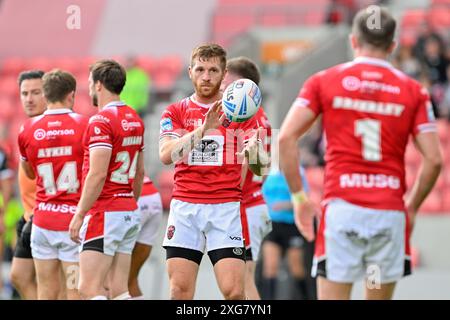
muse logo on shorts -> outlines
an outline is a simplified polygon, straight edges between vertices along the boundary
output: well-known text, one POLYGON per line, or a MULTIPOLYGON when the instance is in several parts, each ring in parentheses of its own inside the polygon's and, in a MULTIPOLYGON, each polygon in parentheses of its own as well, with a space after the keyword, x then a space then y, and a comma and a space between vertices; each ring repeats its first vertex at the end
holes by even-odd
POLYGON ((175 231, 175 227, 174 225, 170 225, 167 230, 167 237, 170 241, 172 239, 175 231))

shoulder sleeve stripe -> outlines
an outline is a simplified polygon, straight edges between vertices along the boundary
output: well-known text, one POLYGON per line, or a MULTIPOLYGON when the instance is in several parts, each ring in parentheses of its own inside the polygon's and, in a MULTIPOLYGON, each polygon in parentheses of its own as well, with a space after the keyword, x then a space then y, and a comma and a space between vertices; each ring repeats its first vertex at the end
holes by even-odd
POLYGON ((167 136, 178 138, 179 138, 182 136, 177 133, 173 132, 167 132, 165 133, 160 134, 160 139, 167 136))
POLYGON ((421 133, 430 132, 437 132, 437 127, 436 123, 423 123, 425 124, 421 124, 417 127, 419 132, 421 133))
POLYGON ((107 148, 112 149, 112 145, 107 143, 94 143, 89 145, 89 149, 97 148, 99 147, 103 148, 107 148))

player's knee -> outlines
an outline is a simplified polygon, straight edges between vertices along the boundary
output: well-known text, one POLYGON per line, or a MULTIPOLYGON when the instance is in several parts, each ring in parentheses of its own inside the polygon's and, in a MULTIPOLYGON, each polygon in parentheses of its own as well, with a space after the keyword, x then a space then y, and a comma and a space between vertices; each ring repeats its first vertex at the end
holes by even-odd
POLYGON ((30 281, 34 281, 34 279, 30 279, 30 277, 24 273, 17 270, 13 268, 10 273, 10 277, 12 285, 17 289, 20 291, 22 289, 27 286, 30 282, 30 281))
POLYGON ((193 290, 192 286, 187 283, 188 282, 171 281, 170 291, 170 295, 171 299, 177 300, 192 299, 194 290, 193 290))
POLYGON ((97 288, 95 288, 87 283, 83 282, 80 282, 78 290, 79 295, 84 299, 88 299, 95 296, 98 296, 100 290, 97 288))
POLYGON ((245 293, 244 286, 239 285, 235 285, 223 289, 223 294, 225 299, 228 300, 244 300, 245 298, 245 293))

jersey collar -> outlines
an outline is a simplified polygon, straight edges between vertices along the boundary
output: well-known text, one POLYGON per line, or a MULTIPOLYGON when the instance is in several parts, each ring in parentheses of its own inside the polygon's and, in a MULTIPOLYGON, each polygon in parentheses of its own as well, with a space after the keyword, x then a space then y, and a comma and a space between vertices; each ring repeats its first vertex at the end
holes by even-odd
POLYGON ((120 101, 113 101, 111 102, 106 105, 105 105, 103 109, 110 107, 116 107, 125 106, 126 104, 124 102, 120 101))
POLYGON ((214 103, 208 104, 204 104, 199 102, 195 99, 194 95, 191 95, 189 98, 191 102, 192 102, 198 106, 203 108, 208 109, 213 105, 214 105, 214 103))
POLYGON ((60 109, 55 109, 47 110, 42 114, 47 115, 53 115, 64 114, 70 113, 74 112, 70 109, 66 108, 62 108, 60 109))
POLYGON ((368 64, 382 67, 387 68, 393 68, 393 66, 388 61, 381 59, 369 57, 359 56, 361 57, 357 57, 353 60, 355 64, 356 63, 368 64))

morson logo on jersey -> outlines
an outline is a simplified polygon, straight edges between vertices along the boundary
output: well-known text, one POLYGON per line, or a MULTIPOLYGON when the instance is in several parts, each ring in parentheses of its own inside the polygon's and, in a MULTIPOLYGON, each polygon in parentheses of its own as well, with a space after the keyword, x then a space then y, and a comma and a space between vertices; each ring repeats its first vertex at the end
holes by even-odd
POLYGON ((52 130, 48 130, 46 131, 42 129, 36 129, 34 133, 34 138, 39 141, 47 138, 48 139, 52 139, 56 137, 57 136, 62 136, 75 135, 75 130, 71 129, 52 130))
POLYGON ((128 122, 127 120, 123 119, 121 122, 122 129, 125 131, 136 128, 140 128, 141 127, 141 123, 139 122, 128 122))
POLYGON ((396 190, 400 188, 400 179, 395 176, 389 176, 382 174, 367 174, 354 173, 350 174, 342 174, 340 177, 340 188, 378 188, 382 189, 387 188, 396 190))
POLYGON ((397 86, 393 86, 389 84, 381 82, 365 80, 361 80, 354 76, 347 76, 342 79, 342 87, 348 91, 360 91, 364 92, 379 91, 394 94, 400 94, 400 88, 397 86))

